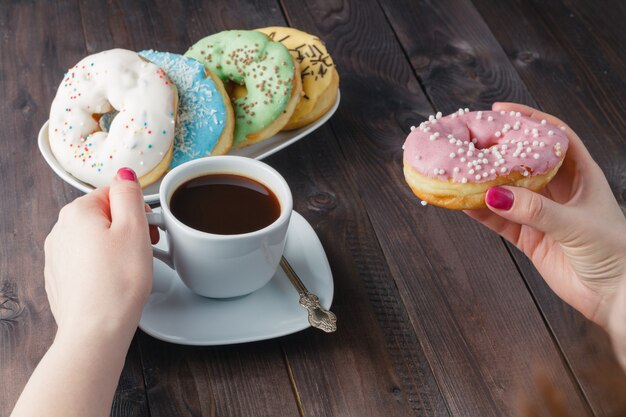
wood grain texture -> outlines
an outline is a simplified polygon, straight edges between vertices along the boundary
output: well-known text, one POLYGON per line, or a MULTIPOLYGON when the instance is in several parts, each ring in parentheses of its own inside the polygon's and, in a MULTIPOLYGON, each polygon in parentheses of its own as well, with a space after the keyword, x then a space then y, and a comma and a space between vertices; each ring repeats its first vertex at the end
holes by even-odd
MULTIPOLYGON (((290 24, 320 35, 327 43, 339 65, 344 93, 342 105, 332 122, 360 191, 391 270, 438 382, 453 415, 514 415, 517 411, 512 397, 521 392, 530 392, 535 385, 531 366, 542 367, 553 380, 561 381, 570 399, 569 408, 577 415, 587 414, 588 410, 525 286, 500 240, 458 213, 418 208, 401 177, 401 146, 409 126, 424 119, 424 110, 430 110, 404 57, 376 4, 372 2, 320 2, 304 5, 284 0, 283 4, 290 24)), ((413 28, 421 28, 414 20, 413 28)), ((418 22, 420 16, 410 16, 418 22)))
POLYGON ((304 215, 313 225, 324 246, 333 270, 335 285, 333 310, 339 318, 337 334, 329 335, 313 331, 307 331, 284 339, 283 345, 293 372, 305 414, 309 416, 339 415, 344 416, 414 415, 435 416, 449 416, 445 404, 409 320, 375 237, 364 206, 357 193, 357 186, 348 169, 332 131, 325 126, 310 137, 292 146, 268 161, 281 172, 288 173, 288 180, 294 193, 295 209, 304 215))

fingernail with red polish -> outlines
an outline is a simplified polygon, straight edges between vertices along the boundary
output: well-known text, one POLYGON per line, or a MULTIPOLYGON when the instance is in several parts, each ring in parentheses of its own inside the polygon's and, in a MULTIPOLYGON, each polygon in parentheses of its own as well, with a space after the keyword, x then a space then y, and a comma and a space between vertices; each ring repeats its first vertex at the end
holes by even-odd
POLYGON ((509 190, 504 188, 498 187, 492 187, 488 189, 486 195, 485 200, 488 205, 494 208, 502 210, 508 210, 512 207, 514 200, 514 194, 509 190))
POLYGON ((135 173, 132 169, 124 167, 125 168, 120 168, 117 172, 117 178, 121 180, 125 180, 136 181, 137 177, 135 173))

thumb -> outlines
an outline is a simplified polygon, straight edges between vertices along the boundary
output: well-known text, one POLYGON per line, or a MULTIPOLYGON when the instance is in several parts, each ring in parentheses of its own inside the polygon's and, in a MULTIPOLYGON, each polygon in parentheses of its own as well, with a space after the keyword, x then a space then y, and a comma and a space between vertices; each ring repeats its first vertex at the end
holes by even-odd
POLYGON ((143 195, 135 173, 131 168, 121 168, 112 182, 109 189, 109 197, 111 212, 112 226, 126 226, 147 224, 145 212, 143 195))
POLYGON ((500 216, 515 223, 530 226, 542 232, 552 235, 555 239, 560 240, 564 235, 571 224, 571 220, 566 214, 567 208, 533 191, 519 187, 504 186, 489 188, 485 197, 485 201, 489 209, 500 216))

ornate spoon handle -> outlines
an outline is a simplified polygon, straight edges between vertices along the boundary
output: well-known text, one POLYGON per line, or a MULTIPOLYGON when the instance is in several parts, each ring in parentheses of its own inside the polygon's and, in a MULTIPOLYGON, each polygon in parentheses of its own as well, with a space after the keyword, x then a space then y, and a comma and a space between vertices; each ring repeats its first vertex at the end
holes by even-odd
POLYGON ((280 259, 280 265, 286 274, 292 284, 296 289, 300 296, 299 302, 308 312, 308 320, 312 327, 317 328, 329 333, 336 331, 336 322, 337 320, 335 314, 330 311, 325 309, 320 305, 319 298, 314 294, 308 291, 305 286, 284 256, 280 259))

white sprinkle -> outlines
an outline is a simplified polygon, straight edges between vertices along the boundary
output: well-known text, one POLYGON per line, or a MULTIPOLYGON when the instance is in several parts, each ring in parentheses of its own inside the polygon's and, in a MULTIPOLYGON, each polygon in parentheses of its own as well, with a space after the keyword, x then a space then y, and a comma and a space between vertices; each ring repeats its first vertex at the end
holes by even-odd
POLYGON ((525 129, 524 132, 525 135, 528 135, 530 133, 529 129, 525 129))
POLYGON ((540 155, 537 153, 536 152, 533 156, 534 159, 539 159, 540 155))
POLYGON ((475 170, 474 169, 470 169, 469 172, 470 175, 475 173, 475 170))
POLYGON ((457 140, 455 144, 458 146, 460 146, 464 143, 462 141, 458 140, 457 140))
POLYGON ((500 146, 502 147, 501 148, 504 150, 505 150, 509 147, 505 144, 504 144, 500 146))
POLYGON ((538 147, 538 140, 537 142, 536 140, 532 142, 532 146, 536 147, 537 145, 538 147))
POLYGON ((461 157, 460 160, 462 163, 466 162, 466 158, 465 157, 461 157))
POLYGON ((500 170, 501 173, 505 173, 507 169, 505 168, 507 167, 502 167, 500 170))
POLYGON ((439 175, 444 175, 446 172, 444 169, 439 169, 439 175))
POLYGON ((544 119, 542 119, 540 123, 542 124, 540 125, 546 125, 547 121, 544 119))
POLYGON ((505 160, 503 159, 499 159, 499 161, 497 161, 501 164, 504 164, 505 162, 505 160))
POLYGON ((497 171, 493 168, 490 170, 490 174, 495 174, 496 172, 497 171))
POLYGON ((468 168, 470 168, 474 165, 473 162, 468 162, 467 165, 468 168))
POLYGON ((421 122, 419 126, 420 130, 421 129, 425 128, 425 122, 421 122))
POLYGON ((466 151, 462 148, 458 148, 457 151, 458 154, 462 154, 466 151))
POLYGON ((489 121, 487 122, 492 122, 493 121, 493 117, 492 116, 488 116, 487 120, 489 121))
POLYGON ((422 206, 426 206, 428 203, 427 202, 422 200, 420 203, 422 206))
POLYGON ((483 164, 487 164, 488 163, 488 159, 486 158, 485 157, 482 161, 483 164))
POLYGON ((526 157, 526 153, 522 153, 520 154, 521 158, 525 158, 526 157))
POLYGON ((472 138, 471 141, 473 144, 477 143, 478 139, 476 138, 472 138))
POLYGON ((565 131, 566 129, 566 127, 565 126, 561 126, 560 129, 560 130, 565 131))
POLYGON ((416 155, 416 160, 421 160, 421 156, 420 155, 416 155))
POLYGON ((469 108, 465 108, 464 110, 465 112, 469 112, 469 108))
POLYGON ((496 131, 495 134, 496 137, 501 137, 501 133, 500 131, 496 131))
POLYGON ((558 158, 559 157, 562 155, 561 151, 556 151, 555 154, 558 158))
POLYGON ((500 111, 500 115, 504 115, 502 116, 506 115, 506 112, 505 111, 500 111))
POLYGON ((505 132, 511 129, 511 128, 510 124, 506 123, 503 128, 503 132, 504 130, 505 132))
POLYGON ((437 112, 435 117, 437 118, 435 119, 440 119, 442 117, 442 113, 441 112, 437 112))
POLYGON ((509 115, 512 116, 516 115, 515 114, 515 112, 514 111, 510 111, 509 115))
POLYGON ((454 138, 450 138, 452 139, 449 139, 449 143, 454 144, 456 142, 454 138))
POLYGON ((529 145, 529 141, 524 141, 523 144, 524 146, 528 146, 529 145))
POLYGON ((402 150, 405 150, 405 146, 403 143, 402 148, 402 150))
POLYGON ((479 152, 478 154, 478 158, 482 158, 484 157, 484 153, 483 152, 479 152))
POLYGON ((481 120, 482 118, 482 111, 478 111, 476 116, 476 120, 481 120))
POLYGON ((480 171, 482 168, 483 167, 479 164, 477 164, 476 163, 475 168, 476 171, 480 171))
POLYGON ((424 132, 428 132, 432 129, 428 126, 424 128, 424 132))
POLYGON ((488 174, 487 172, 483 172, 482 177, 485 178, 489 175, 488 174))
POLYGON ((447 137, 447 138, 452 139, 454 138, 452 134, 448 134, 447 137))
POLYGON ((430 135, 429 138, 429 140, 432 141, 436 140, 437 137, 433 134, 434 135, 430 135))
POLYGON ((472 155, 473 157, 473 152, 472 150, 468 150, 467 152, 467 156, 471 157, 472 155))
POLYGON ((410 131, 414 131, 415 130, 415 126, 411 126, 410 129, 410 131))
POLYGON ((449 154, 450 159, 451 158, 455 158, 456 156, 457 155, 453 152, 449 154))
POLYGON ((543 148, 544 146, 545 148, 545 142, 541 141, 539 144, 539 146, 543 148))
POLYGON ((467 178, 463 177, 461 180, 461 183, 467 183, 467 178))
POLYGON ((529 174, 529 172, 525 170, 525 171, 522 172, 523 177, 524 176, 528 176, 529 174))
POLYGON ((460 171, 459 167, 454 167, 453 170, 454 173, 458 173, 460 171))
POLYGON ((434 115, 430 115, 428 119, 430 122, 434 121, 435 119, 434 115))
POLYGON ((517 117, 521 117, 521 113, 520 112, 516 112, 515 116, 517 117))
POLYGON ((140 165, 144 165, 144 161, 140 161, 140 165))
POLYGON ((529 146, 526 150, 527 153, 530 153, 532 150, 531 146, 530 148, 529 146))
POLYGON ((463 109, 459 108, 458 113, 459 116, 462 116, 464 112, 463 109))
POLYGON ((480 180, 481 176, 482 175, 476 175, 475 178, 476 180, 480 180))

